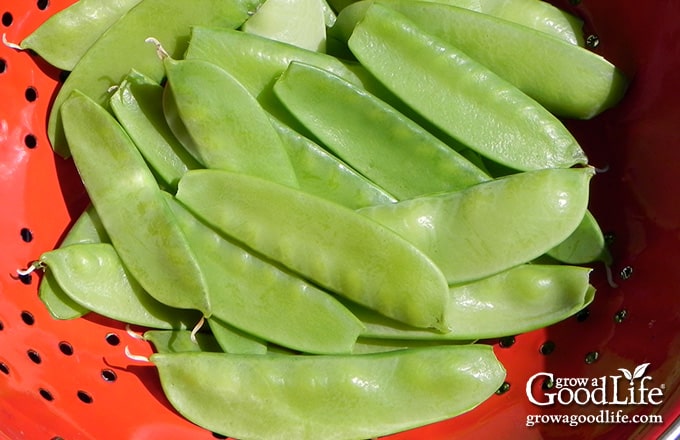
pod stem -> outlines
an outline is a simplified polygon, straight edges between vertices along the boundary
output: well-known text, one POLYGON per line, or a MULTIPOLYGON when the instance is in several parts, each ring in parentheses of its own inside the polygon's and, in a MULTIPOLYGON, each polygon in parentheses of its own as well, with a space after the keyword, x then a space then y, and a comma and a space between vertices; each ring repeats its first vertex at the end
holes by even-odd
POLYGON ((145 356, 132 354, 128 346, 126 346, 124 350, 126 356, 130 359, 135 361, 149 363, 150 359, 149 358, 145 356))
POLYGON ((2 41, 4 45, 10 48, 22 51, 24 50, 20 45, 12 42, 9 42, 7 39, 6 33, 3 33, 2 36, 2 41))
POLYGON ((39 261, 34 261, 25 269, 17 269, 16 271, 19 276, 26 276, 30 274, 36 270, 43 269, 44 265, 44 264, 39 261))
POLYGON ((149 37, 145 39, 146 44, 147 43, 152 43, 156 48, 156 52, 159 59, 164 60, 170 57, 169 53, 165 50, 159 40, 153 37, 149 37))
POLYGON ((191 332, 190 338, 193 343, 196 344, 198 343, 196 337, 196 335, 200 329, 201 329, 205 322, 205 316, 202 316, 198 322, 194 327, 191 332))

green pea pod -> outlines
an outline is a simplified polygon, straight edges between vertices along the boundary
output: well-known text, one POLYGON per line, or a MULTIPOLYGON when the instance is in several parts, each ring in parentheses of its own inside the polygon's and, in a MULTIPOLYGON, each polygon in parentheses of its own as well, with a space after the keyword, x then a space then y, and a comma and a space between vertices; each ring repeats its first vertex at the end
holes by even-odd
POLYGON ((415 247, 388 229, 345 207, 301 191, 249 176, 214 170, 195 170, 187 173, 180 182, 177 197, 198 216, 225 234, 308 279, 333 292, 415 326, 441 328, 447 293, 447 285, 443 275, 436 265, 415 247))
POLYGON ((244 354, 267 354, 267 346, 265 341, 248 334, 214 317, 208 318, 208 323, 213 334, 219 345, 225 353, 244 354))
POLYGON ((90 48, 81 59, 60 89, 52 106, 48 122, 48 136, 55 151, 63 157, 69 156, 68 147, 63 131, 59 109, 64 102, 76 88, 102 106, 109 100, 108 89, 113 85, 119 84, 132 68, 160 82, 164 75, 163 64, 154 53, 154 47, 144 41, 149 37, 153 37, 161 41, 166 51, 172 56, 179 57, 186 49, 186 45, 190 32, 190 27, 195 25, 220 26, 235 28, 241 25, 260 4, 259 0, 143 0, 108 29, 90 48))
POLYGON ((301 47, 312 51, 325 52, 326 46, 326 16, 324 0, 267 0, 257 12, 245 22, 241 28, 242 31, 301 47))
POLYGON ((481 12, 496 17, 510 21, 545 33, 575 45, 584 46, 583 25, 584 23, 582 19, 559 8, 548 2, 539 0, 480 0, 481 12))
POLYGON ((575 139, 561 122, 540 105, 520 91, 456 48, 430 35, 401 14, 375 2, 367 11, 364 18, 356 27, 349 41, 350 48, 362 64, 399 97, 451 136, 475 151, 517 170, 527 170, 547 168, 567 168, 573 165, 587 163, 587 158, 575 139))
POLYGON ((577 227, 583 218, 587 208, 590 178, 595 174, 592 167, 567 169, 549 169, 520 173, 479 184, 462 191, 412 199, 394 204, 363 208, 357 212, 388 227, 412 243, 432 259, 444 273, 449 284, 461 283, 486 277, 539 257, 567 238, 577 227))
POLYGON ((286 72, 275 82, 274 91, 291 113, 322 142, 324 146, 367 178, 399 199, 407 199, 425 194, 462 189, 490 179, 487 175, 462 156, 415 123, 381 100, 362 89, 322 69, 292 61, 286 72))
MULTIPOLYGON (((193 248, 197 250, 196 255, 198 262, 206 276, 214 317, 227 324, 256 337, 296 350, 313 353, 348 353, 362 328, 359 321, 341 304, 327 293, 260 258, 237 244, 224 238, 197 218, 182 205, 168 194, 167 200, 179 224, 193 248)), ((193 198, 192 203, 213 204, 212 194, 208 192, 193 198)))
POLYGON ((300 189, 310 193, 353 209, 385 203, 392 203, 396 201, 394 197, 357 172, 347 164, 325 150, 316 143, 275 118, 271 117, 270 122, 279 135, 293 166, 300 189))
POLYGON ((132 71, 125 78, 110 98, 110 106, 116 118, 134 142, 156 176, 162 186, 174 191, 181 176, 190 169, 200 168, 201 166, 175 137, 164 118, 162 106, 163 87, 159 84, 137 71, 132 71))
POLYGON ((525 93, 557 116, 581 119, 589 119, 620 102, 626 90, 628 81, 619 69, 603 57, 587 49, 524 26, 485 14, 430 2, 399 2, 396 9, 430 34, 461 51, 525 93))
POLYGON ((221 353, 222 349, 213 335, 206 333, 196 333, 192 339, 192 332, 188 330, 147 330, 144 334, 144 339, 152 343, 157 353, 207 352, 214 352, 221 353))
POLYGON ((358 77, 342 62, 333 56, 305 49, 289 44, 234 30, 197 26, 193 28, 185 59, 200 59, 214 63, 234 76, 260 103, 264 109, 287 123, 286 115, 281 113, 281 105, 273 94, 272 87, 275 80, 293 60, 300 61, 328 70, 355 84, 361 83, 358 77))
POLYGON ((146 291, 157 300, 172 307, 200 310, 206 316, 210 316, 210 306, 204 277, 188 244, 151 172, 134 144, 112 115, 90 98, 76 90, 61 108, 64 127, 75 164, 90 198, 117 252, 130 272, 146 291))
POLYGON ((70 71, 74 68, 81 58, 102 34, 126 13, 142 0, 116 0, 112 1, 100 0, 79 0, 49 18, 21 42, 21 48, 32 50, 53 66, 63 70, 70 71))
POLYGON ((200 318, 200 313, 193 311, 176 309, 160 303, 147 294, 124 266, 112 245, 105 243, 82 243, 69 246, 44 253, 40 260, 69 297, 84 307, 99 314, 119 321, 151 328, 170 329, 184 329, 193 327, 200 318))
POLYGON ((455 345, 430 347, 371 354, 336 356, 272 356, 199 353, 153 354, 150 359, 158 369, 162 386, 170 402, 178 412, 191 421, 213 432, 240 439, 268 439, 327 440, 374 438, 450 418, 470 410, 494 394, 505 378, 505 370, 488 345, 455 345))
POLYGON ((569 264, 585 264, 597 261, 601 261, 608 265, 612 265, 612 258, 607 247, 603 233, 597 221, 590 211, 587 211, 581 222, 571 235, 547 253, 551 257, 559 261, 569 264))
POLYGON ((221 169, 249 174, 272 180, 285 185, 297 186, 295 173, 280 138, 270 123, 268 115, 256 100, 234 77, 218 66, 202 60, 186 60, 178 61, 168 58, 165 62, 167 82, 163 99, 163 108, 166 119, 177 137, 198 161, 208 168, 221 169))
MULTIPOLYGON (((45 272, 39 286, 38 293, 40 299, 45 305, 52 317, 56 319, 75 319, 91 311, 71 299, 58 284, 51 272, 45 272)), ((71 227, 61 243, 59 248, 80 243, 90 243, 109 242, 108 237, 94 208, 90 205, 80 216, 71 227)))

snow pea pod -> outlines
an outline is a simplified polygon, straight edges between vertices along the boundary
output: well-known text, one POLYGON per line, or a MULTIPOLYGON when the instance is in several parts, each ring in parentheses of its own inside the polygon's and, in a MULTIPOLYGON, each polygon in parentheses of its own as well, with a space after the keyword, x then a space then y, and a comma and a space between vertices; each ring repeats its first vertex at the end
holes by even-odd
POLYGON ((280 138, 269 122, 269 117, 257 101, 233 76, 214 64, 201 60, 175 60, 167 57, 164 62, 167 76, 167 81, 163 98, 163 111, 170 126, 177 137, 194 157, 207 168, 221 169, 254 175, 286 185, 297 186, 295 173, 280 138))
POLYGON ((99 314, 119 321, 151 328, 170 329, 181 329, 192 328, 199 320, 201 315, 196 311, 175 309, 157 301, 147 294, 124 266, 112 245, 107 243, 82 243, 69 246, 44 253, 40 260, 53 275, 59 285, 69 297, 86 308, 99 314))
POLYGON ((519 173, 479 184, 461 191, 417 198, 393 204, 362 208, 358 212, 388 227, 418 247, 435 262, 445 275, 449 284, 460 283, 486 277, 539 257, 563 241, 573 232, 584 217, 588 201, 590 179, 595 174, 592 167, 566 169, 550 169, 519 173))
MULTIPOLYGON (((213 315, 221 321, 258 338, 296 350, 312 353, 348 353, 362 328, 360 323, 346 308, 330 295, 286 271, 282 270, 231 241, 224 238, 197 218, 180 203, 167 193, 167 200, 179 224, 196 253, 197 260, 206 277, 213 315)), ((210 200, 211 195, 207 194, 207 199, 203 195, 196 200, 215 202, 210 200)))
POLYGON ((48 136, 55 151, 66 158, 69 154, 68 147, 64 135, 59 108, 76 88, 103 106, 109 99, 107 90, 113 85, 119 84, 133 67, 158 82, 163 78, 164 72, 162 63, 154 54, 154 48, 144 41, 149 37, 154 37, 163 43, 165 49, 172 56, 180 56, 185 50, 191 26, 201 24, 236 28, 240 26, 262 1, 255 0, 143 0, 114 24, 90 48, 81 59, 60 89, 52 106, 48 122, 48 136))
POLYGON ((187 241, 173 216, 155 179, 135 145, 112 115, 93 100, 80 92, 74 91, 61 109, 64 126, 75 164, 90 198, 118 254, 132 275, 151 296, 171 307, 197 309, 209 317, 210 308, 205 281, 187 241))
POLYGON ((439 268, 414 246, 390 230, 350 209, 304 192, 250 176, 215 170, 194 170, 187 173, 180 181, 177 198, 189 207, 193 212, 218 230, 306 278, 312 280, 324 288, 392 317, 418 327, 441 328, 447 293, 447 284, 439 268))
POLYGON ((587 211, 582 221, 570 236, 551 250, 547 252, 547 255, 567 264, 585 264, 597 261, 601 261, 608 265, 612 264, 612 258, 607 247, 603 233, 596 219, 590 211, 587 211))
POLYGON ((364 18, 356 27, 349 41, 350 48, 362 64, 399 97, 444 131, 478 153, 517 170, 567 167, 588 162, 585 154, 571 134, 561 122, 544 108, 519 90, 456 48, 428 34, 403 15, 375 2, 367 11, 364 18))
POLYGON ((492 395, 504 381, 505 371, 494 355, 490 345, 455 345, 430 347, 361 355, 313 356, 274 356, 197 353, 153 354, 150 359, 157 367, 166 396, 177 411, 189 420, 214 432, 241 439, 358 439, 373 438, 446 419, 470 410, 492 395))
POLYGON ((159 84, 137 71, 131 71, 110 97, 110 106, 116 118, 134 142, 156 176, 161 186, 174 191, 180 177, 190 169, 200 168, 201 166, 175 137, 167 123, 164 117, 162 107, 163 87, 159 84))
POLYGON ((367 178, 399 199, 407 199, 425 194, 462 189, 491 178, 455 151, 389 105, 366 91, 324 70, 293 61, 273 86, 275 93, 296 118, 322 142, 324 146, 367 178))
POLYGON ((396 201, 394 197, 357 172, 352 168, 311 140, 272 116, 270 122, 280 137, 293 166, 300 189, 307 192, 348 207, 352 209, 384 203, 392 203, 396 201))
MULTIPOLYGON (((58 284, 58 283, 51 272, 45 272, 39 286, 38 293, 40 299, 45 305, 52 317, 59 319, 74 319, 86 314, 90 310, 71 299, 58 284)), ((90 243, 109 242, 108 237, 98 216, 91 204, 80 216, 71 227, 61 243, 59 247, 62 248, 73 244, 84 243, 90 243)))
POLYGON ((85 53, 105 31, 126 13, 142 0, 79 0, 49 18, 21 42, 21 48, 32 50, 53 66, 66 71, 71 71, 85 53))
POLYGON ((216 341, 225 353, 244 354, 267 354, 267 348, 266 342, 261 340, 238 329, 213 316, 207 320, 211 331, 216 341))
POLYGON ((570 118, 589 119, 616 105, 622 98, 629 82, 619 69, 603 57, 587 49, 556 38, 536 30, 482 13, 435 3, 418 1, 396 3, 396 9, 430 34, 455 47, 528 95, 557 116, 570 118))
POLYGON ((144 339, 152 343, 157 353, 199 352, 222 352, 222 349, 213 335, 206 333, 199 332, 192 337, 192 332, 188 330, 148 330, 143 334, 144 339))
POLYGON ((201 59, 216 64, 234 76, 260 103, 263 108, 284 122, 288 122, 285 112, 281 112, 281 105, 273 94, 272 87, 275 80, 287 67, 292 60, 301 61, 330 71, 356 84, 361 84, 359 78, 341 61, 333 56, 305 49, 286 43, 235 30, 197 26, 193 28, 188 48, 185 55, 185 59, 201 59))

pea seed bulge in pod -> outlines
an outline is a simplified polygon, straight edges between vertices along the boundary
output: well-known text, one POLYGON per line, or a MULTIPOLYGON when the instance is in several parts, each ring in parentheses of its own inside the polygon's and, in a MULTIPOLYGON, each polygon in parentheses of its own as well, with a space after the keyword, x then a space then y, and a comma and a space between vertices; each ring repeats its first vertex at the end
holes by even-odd
POLYGON ((262 439, 675 438, 679 411, 676 362, 680 309, 677 301, 680 216, 672 189, 678 187, 677 82, 679 6, 669 0, 650 5, 619 5, 610 0, 555 1, 527 0, 126 0, 42 0, 2 6, 3 44, 0 48, 0 100, 11 104, 0 109, 0 187, 2 239, 0 309, 0 439, 219 438, 262 439))

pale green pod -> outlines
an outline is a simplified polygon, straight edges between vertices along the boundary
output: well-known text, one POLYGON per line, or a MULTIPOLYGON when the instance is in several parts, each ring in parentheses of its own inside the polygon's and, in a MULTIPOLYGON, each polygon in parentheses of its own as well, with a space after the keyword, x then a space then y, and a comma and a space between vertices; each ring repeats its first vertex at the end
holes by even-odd
POLYGON ((72 245, 44 253, 39 260, 53 276, 65 293, 74 301, 86 308, 99 314, 119 321, 151 328, 168 329, 181 329, 192 328, 199 320, 201 316, 199 312, 172 308, 159 302, 149 295, 130 274, 121 261, 112 245, 105 243, 85 243, 72 245))
POLYGON ((494 354, 491 346, 474 344, 429 347, 359 355, 315 356, 271 356, 204 353, 153 354, 150 359, 157 367, 164 392, 175 409, 189 420, 211 431, 239 439, 334 440, 375 438, 446 419, 468 411, 493 395, 505 379, 505 370, 494 354))
POLYGON ((295 173, 280 138, 269 122, 269 116, 245 87, 226 71, 214 64, 200 60, 174 60, 168 57, 165 61, 167 81, 163 98, 163 109, 165 117, 176 136, 193 156, 207 168, 220 169, 249 174, 292 186, 297 186, 295 173))
POLYGON ((146 330, 143 335, 144 339, 152 343, 156 352, 161 353, 201 352, 215 352, 219 353, 223 351, 215 338, 212 334, 199 332, 192 336, 191 330, 146 330))
POLYGON ((546 253, 551 257, 564 263, 577 265, 591 263, 597 261, 601 261, 608 265, 612 265, 612 257, 607 246, 604 235, 597 221, 591 212, 587 211, 582 221, 570 236, 546 253))
POLYGON ((51 16, 34 31, 21 41, 20 46, 24 49, 29 49, 35 52, 50 64, 62 70, 71 71, 90 47, 119 19, 142 0, 80 0, 51 16))
POLYGON ((215 170, 194 170, 186 174, 180 182, 177 198, 198 216, 222 233, 323 287, 333 292, 415 326, 441 328, 447 293, 446 281, 438 267, 418 249, 397 234, 348 208, 304 192, 250 176, 215 170))
POLYGON ((458 192, 420 197, 394 204, 362 208, 358 212, 388 227, 412 243, 430 257, 444 273, 449 284, 460 283, 486 277, 539 257, 567 238, 578 226, 586 212, 589 194, 589 182, 595 171, 591 168, 574 168, 570 169, 550 169, 519 173, 479 184, 458 192))
POLYGON ((267 354, 267 348, 266 341, 263 341, 236 328, 213 316, 207 320, 211 331, 216 341, 225 353, 242 354, 267 354))

